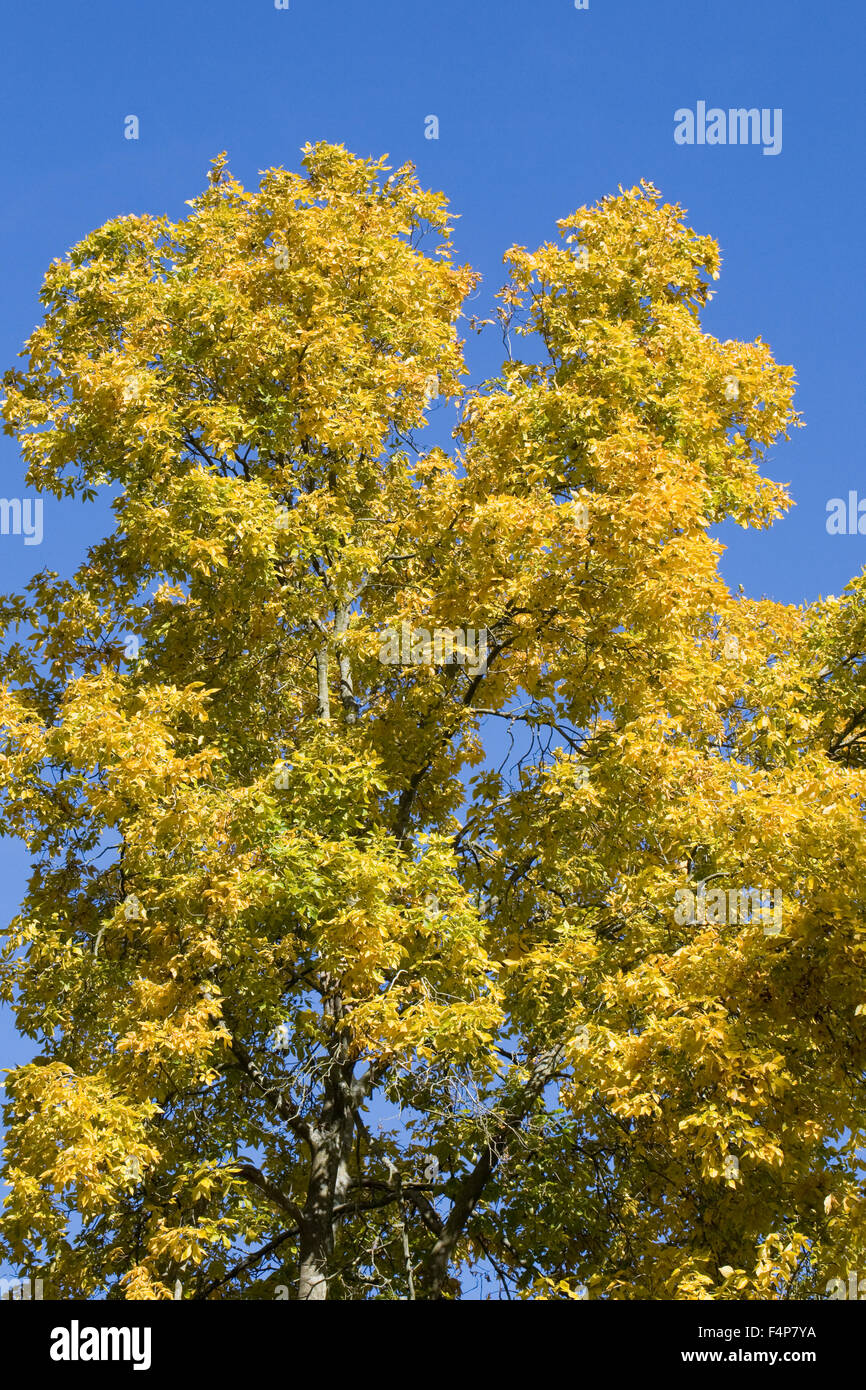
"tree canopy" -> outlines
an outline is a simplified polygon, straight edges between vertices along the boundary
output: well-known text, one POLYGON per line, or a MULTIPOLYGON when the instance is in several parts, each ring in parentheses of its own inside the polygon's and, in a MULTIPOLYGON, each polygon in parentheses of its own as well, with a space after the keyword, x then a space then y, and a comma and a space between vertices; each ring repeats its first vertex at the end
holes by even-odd
POLYGON ((529 1299, 753 1299, 818 1296, 863 1255, 864 862, 866 582, 803 609, 730 592, 719 574, 718 522, 765 529, 790 506, 786 489, 762 474, 768 449, 797 425, 793 373, 761 342, 719 342, 700 325, 721 257, 648 182, 575 212, 538 251, 512 247, 497 314, 508 352, 498 378, 470 387, 460 326, 478 275, 456 262, 448 203, 401 169, 323 143, 305 147, 303 174, 273 168, 248 192, 219 160, 187 217, 118 216, 48 268, 41 320, 5 381, 4 428, 19 440, 31 486, 70 500, 110 489, 116 525, 68 579, 46 570, 0 604, 6 640, 0 675, 2 831, 25 842, 33 862, 27 897, 5 936, 0 988, 36 1055, 7 1076, 5 1201, 0 1249, 63 1297, 259 1299, 459 1299, 482 1272, 495 1295, 529 1299), (431 447, 422 437, 435 401, 458 406, 453 439, 431 447))

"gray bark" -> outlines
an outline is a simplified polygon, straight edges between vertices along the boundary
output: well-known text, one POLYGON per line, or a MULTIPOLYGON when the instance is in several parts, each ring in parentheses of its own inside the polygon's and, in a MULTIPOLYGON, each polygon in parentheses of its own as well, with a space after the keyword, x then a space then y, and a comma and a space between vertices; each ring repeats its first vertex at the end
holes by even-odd
MULTIPOLYGON (((354 694, 350 663, 348 655, 340 647, 339 654, 340 694, 348 724, 356 724, 358 717, 358 709, 354 694)), ((337 639, 341 638, 348 628, 350 610, 348 604, 340 604, 336 607, 334 632, 337 639)))
POLYGON ((298 1301, 322 1301, 327 1299, 329 1280, 333 1259, 337 1224, 336 1209, 346 1202, 351 1184, 349 1165, 355 1130, 355 1110, 358 1099, 359 1083, 353 1080, 354 1063, 348 1058, 348 1038, 338 1029, 343 1004, 336 993, 323 1002, 335 1025, 329 1070, 325 1079, 323 1104, 317 1122, 309 1125, 310 1171, 306 1198, 300 1220, 298 1301))
POLYGON ((324 722, 328 722, 330 718, 330 703, 328 678, 329 653, 327 636, 323 636, 316 654, 317 682, 317 715, 324 722))

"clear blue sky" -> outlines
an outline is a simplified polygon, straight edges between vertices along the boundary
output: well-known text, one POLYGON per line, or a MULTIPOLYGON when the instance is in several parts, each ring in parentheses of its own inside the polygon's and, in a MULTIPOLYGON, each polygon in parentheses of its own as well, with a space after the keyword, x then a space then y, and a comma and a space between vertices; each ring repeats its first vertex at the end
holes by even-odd
MULTIPOLYGON (((270 0, 47 0, 5 7, 2 118, 5 177, 0 258, 4 271, 0 364, 8 367, 38 318, 37 290, 48 262, 109 217, 132 211, 184 216, 184 202, 202 189, 210 158, 226 148, 233 172, 248 185, 270 164, 298 167, 299 149, 308 139, 342 142, 355 152, 415 161, 422 181, 447 193, 457 213, 459 255, 484 273, 484 287, 473 309, 484 310, 500 282, 502 252, 513 242, 534 246, 555 233, 555 219, 645 177, 688 209, 690 224, 720 241, 724 270, 704 325, 721 338, 765 338, 779 360, 796 366, 807 427, 774 454, 768 472, 791 485, 797 507, 768 533, 725 532, 724 576, 750 593, 797 603, 840 590, 866 559, 866 537, 826 535, 826 500, 855 489, 865 496, 864 427, 866 280, 864 273, 864 14, 854 0, 591 0, 586 11, 565 0, 296 0, 283 12, 270 0), (783 147, 775 158, 756 147, 679 146, 674 141, 674 111, 703 101, 713 106, 783 109, 783 147), (439 116, 440 139, 425 140, 425 116, 439 116), (139 117, 139 140, 124 139, 124 119, 139 117)), ((87 541, 103 532, 105 512, 47 498, 43 543, 27 547, 20 536, 0 536, 0 590, 18 589, 37 568, 71 569, 87 541)), ((7 920, 20 900, 26 865, 18 848, 0 839, 0 916, 7 920)), ((3 497, 26 496, 17 448, 0 440, 3 497)), ((496 370, 498 354, 494 341, 469 344, 470 362, 483 375, 496 370)), ((28 1051, 0 1018, 0 1065, 11 1065, 28 1051)))

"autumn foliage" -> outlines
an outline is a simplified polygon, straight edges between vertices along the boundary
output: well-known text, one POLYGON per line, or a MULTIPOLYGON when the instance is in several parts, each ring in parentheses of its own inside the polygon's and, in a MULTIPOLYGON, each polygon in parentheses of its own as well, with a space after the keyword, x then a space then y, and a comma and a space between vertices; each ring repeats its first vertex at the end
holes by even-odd
POLYGON ((805 610, 731 594, 719 576, 718 522, 765 528, 789 506, 785 489, 762 474, 765 452, 794 426, 793 376, 762 343, 719 342, 700 327, 720 254, 647 184, 576 212, 539 251, 511 248, 497 315, 509 350, 499 378, 469 389, 460 327, 476 275, 455 262, 447 203, 401 170, 323 144, 306 148, 303 174, 270 169, 251 193, 218 162, 186 219, 122 216, 98 229, 47 270, 43 319, 5 383, 4 425, 20 442, 31 486, 71 500, 111 489, 116 526, 68 580, 46 571, 2 604, 2 830, 27 844, 34 865, 25 902, 6 934, 0 986, 36 1056, 7 1076, 4 1255, 64 1297, 268 1299, 282 1286, 299 1299, 461 1298, 480 1270, 521 1298, 750 1299, 817 1297, 865 1253, 859 1145, 864 1126, 865 581, 805 610), (383 629, 487 631, 485 666, 382 663, 383 629), (760 885, 782 893, 782 930, 716 912, 683 924, 673 912, 678 890, 729 893, 760 885), (457 423, 449 446, 423 442, 432 406, 446 402, 457 423))

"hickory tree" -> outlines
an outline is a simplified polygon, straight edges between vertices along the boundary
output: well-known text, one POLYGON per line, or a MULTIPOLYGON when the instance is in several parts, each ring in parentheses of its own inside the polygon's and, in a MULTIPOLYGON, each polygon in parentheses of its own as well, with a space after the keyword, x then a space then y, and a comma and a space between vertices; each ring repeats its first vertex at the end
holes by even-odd
POLYGON ((477 276, 455 261, 448 205, 402 169, 325 144, 306 147, 302 174, 272 168, 250 192, 219 161, 185 219, 124 215, 97 229, 47 270, 42 319, 5 382, 4 427, 20 441, 30 487, 72 500, 110 488, 116 525, 67 580, 47 570, 2 603, 2 830, 28 846, 33 866, 26 898, 7 932, 0 985, 36 1055, 7 1076, 4 1256, 64 1297, 261 1299, 288 1285, 298 1299, 459 1299, 480 1271, 514 1297, 646 1299, 818 1297, 838 1270, 862 1267, 863 1206, 856 1146, 864 1132, 864 791, 866 585, 805 610, 729 593, 718 572, 717 522, 764 528, 787 508, 786 491, 761 472, 765 451, 794 425, 793 375, 762 342, 718 342, 700 326, 720 254, 648 183, 576 212, 541 249, 511 248, 498 311, 512 348, 498 378, 469 388, 459 324, 477 276), (382 633, 484 631, 485 662, 382 661, 382 633), (784 908, 775 934, 754 913, 677 917, 677 894, 763 885, 784 908), (431 446, 422 431, 436 395, 459 405, 454 439, 431 446))

